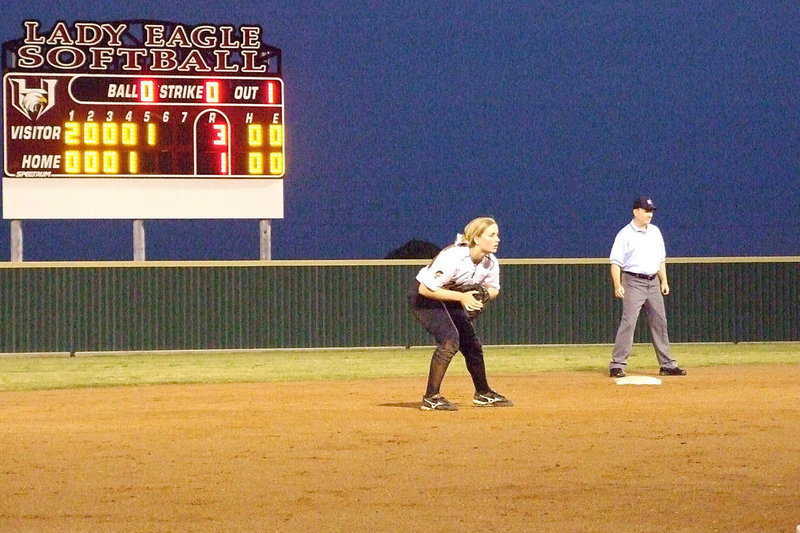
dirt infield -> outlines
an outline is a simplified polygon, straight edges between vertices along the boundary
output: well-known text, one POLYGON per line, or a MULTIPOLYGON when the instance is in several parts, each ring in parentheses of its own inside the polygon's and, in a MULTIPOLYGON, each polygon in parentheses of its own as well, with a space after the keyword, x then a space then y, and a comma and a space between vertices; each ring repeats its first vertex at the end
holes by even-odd
POLYGON ((0 531, 376 531, 745 532, 794 532, 800 516, 800 365, 696 368, 686 377, 665 378, 661 386, 618 385, 600 373, 555 373, 494 377, 493 385, 518 403, 514 408, 471 408, 468 377, 446 377, 444 393, 463 407, 457 412, 423 412, 416 408, 425 378, 357 381, 143 387, 0 393, 0 531))

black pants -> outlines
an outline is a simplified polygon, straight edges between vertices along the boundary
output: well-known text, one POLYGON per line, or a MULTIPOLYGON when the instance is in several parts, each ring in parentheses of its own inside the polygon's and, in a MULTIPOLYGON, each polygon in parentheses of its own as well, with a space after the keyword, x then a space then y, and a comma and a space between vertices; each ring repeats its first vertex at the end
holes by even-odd
POLYGON ((419 284, 415 282, 408 296, 411 311, 420 323, 434 338, 437 345, 432 357, 425 396, 431 396, 439 393, 442 381, 449 365, 456 352, 461 351, 464 356, 467 368, 474 384, 476 392, 483 393, 490 391, 487 381, 482 345, 466 312, 459 302, 444 302, 424 297, 418 293, 419 284))

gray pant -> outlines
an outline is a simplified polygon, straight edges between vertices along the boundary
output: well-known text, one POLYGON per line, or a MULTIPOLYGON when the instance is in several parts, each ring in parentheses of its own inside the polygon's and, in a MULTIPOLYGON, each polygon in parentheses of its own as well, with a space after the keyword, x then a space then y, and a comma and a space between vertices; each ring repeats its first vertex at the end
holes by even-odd
POLYGON ((667 322, 663 298, 658 277, 651 280, 642 279, 622 273, 621 281, 625 291, 622 301, 622 318, 615 339, 615 343, 609 368, 625 368, 632 348, 635 329, 640 311, 644 309, 653 344, 660 367, 671 368, 678 366, 676 361, 671 357, 667 326, 667 322))

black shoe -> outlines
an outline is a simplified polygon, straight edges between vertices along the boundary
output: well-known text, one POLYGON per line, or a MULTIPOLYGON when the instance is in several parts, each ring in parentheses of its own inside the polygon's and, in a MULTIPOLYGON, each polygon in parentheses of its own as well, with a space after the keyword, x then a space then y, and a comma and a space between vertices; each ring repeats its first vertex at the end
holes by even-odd
POLYGON ((659 374, 663 376, 682 376, 687 374, 686 370, 679 367, 675 367, 669 368, 665 367, 661 367, 659 374))
POLYGON ((490 389, 487 393, 475 393, 473 397, 473 403, 477 406, 508 407, 513 406, 513 402, 506 397, 490 389))
POLYGON ((423 397, 422 402, 420 407, 422 410, 431 411, 437 410, 442 411, 455 411, 458 409, 456 404, 450 402, 440 394, 429 397, 423 397))
POLYGON ((609 370, 609 376, 613 378, 620 378, 625 377, 625 373, 623 369, 621 368, 613 368, 609 370))

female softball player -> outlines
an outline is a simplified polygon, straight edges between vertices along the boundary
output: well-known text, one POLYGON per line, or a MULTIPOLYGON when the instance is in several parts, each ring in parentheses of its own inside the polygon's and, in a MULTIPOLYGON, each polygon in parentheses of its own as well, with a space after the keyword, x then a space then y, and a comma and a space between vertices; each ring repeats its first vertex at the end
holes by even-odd
POLYGON ((430 264, 419 271, 409 297, 411 311, 426 330, 432 334, 437 344, 431 360, 427 388, 422 400, 421 410, 456 410, 457 406, 440 395, 440 386, 449 365, 456 352, 460 350, 464 357, 475 388, 473 403, 479 406, 509 406, 514 405, 509 399, 492 390, 487 382, 482 345, 475 331, 471 320, 482 310, 485 301, 496 298, 500 290, 498 261, 494 254, 500 242, 498 225, 491 217, 480 217, 469 222, 454 244, 442 249, 430 264))

